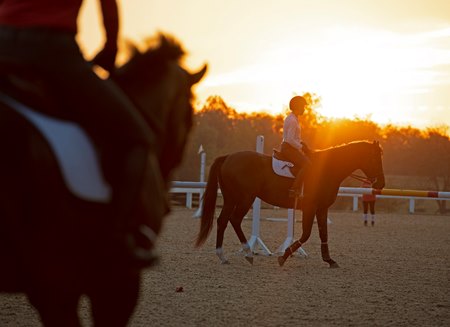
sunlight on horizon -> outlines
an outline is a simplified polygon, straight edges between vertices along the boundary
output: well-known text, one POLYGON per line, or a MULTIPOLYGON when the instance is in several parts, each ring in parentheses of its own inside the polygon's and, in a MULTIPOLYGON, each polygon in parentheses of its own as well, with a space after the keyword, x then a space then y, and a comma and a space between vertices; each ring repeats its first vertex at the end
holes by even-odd
MULTIPOLYGON (((323 43, 306 48, 288 46, 291 40, 286 40, 286 45, 270 50, 254 65, 241 68, 233 72, 207 78, 199 88, 201 94, 206 93, 210 90, 230 89, 230 103, 235 109, 247 112, 264 111, 274 115, 282 113, 292 95, 307 92, 314 93, 321 98, 321 106, 316 110, 322 115, 332 118, 340 118, 369 117, 376 122, 382 124, 392 123, 401 125, 410 124, 420 127, 442 123, 441 117, 433 117, 425 122, 408 117, 413 110, 426 113, 429 106, 425 103, 412 103, 411 98, 423 94, 429 93, 429 85, 438 84, 440 75, 432 69, 449 63, 450 51, 427 47, 423 47, 425 43, 440 37, 450 37, 450 29, 438 30, 411 36, 402 36, 382 31, 335 28, 326 31, 327 37, 323 43), (236 94, 247 101, 232 101, 236 94), (296 61, 300 57, 302 62, 296 61)), ((436 105, 438 112, 444 114, 444 105, 436 105)), ((228 103, 227 94, 223 99, 228 103)))
MULTIPOLYGON (((185 61, 188 69, 194 70, 207 61, 210 67, 208 76, 196 87, 197 101, 200 105, 211 95, 217 95, 239 112, 266 112, 276 115, 284 112, 292 95, 310 92, 321 98, 321 106, 317 110, 319 114, 333 118, 369 118, 380 124, 412 125, 420 128, 445 124, 450 125, 450 11, 435 9, 425 1, 420 1, 412 8, 407 0, 381 1, 376 4, 344 1, 347 5, 338 5, 322 1, 282 0, 278 2, 249 0, 243 5, 241 1, 193 0, 189 3, 173 0, 158 4, 154 1, 134 0, 120 3, 124 18, 123 33, 125 37, 139 40, 160 30, 172 33, 182 41, 189 53, 185 61), (405 6, 412 10, 405 13, 405 6)), ((92 21, 97 14, 93 0, 89 0, 85 9, 85 17, 80 30, 82 43, 87 53, 92 54, 101 37, 101 33, 93 32, 92 21)), ((436 3, 445 9, 450 5, 440 1, 436 3)))

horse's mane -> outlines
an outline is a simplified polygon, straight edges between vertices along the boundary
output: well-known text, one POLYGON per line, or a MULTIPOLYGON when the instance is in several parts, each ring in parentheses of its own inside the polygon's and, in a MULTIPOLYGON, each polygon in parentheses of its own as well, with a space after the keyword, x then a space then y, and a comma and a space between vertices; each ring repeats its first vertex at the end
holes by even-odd
MULTIPOLYGON (((359 140, 357 141, 353 141, 330 147, 323 149, 319 149, 312 151, 313 156, 315 154, 319 155, 329 153, 327 154, 339 152, 348 151, 355 148, 360 148, 358 147, 369 145, 373 145, 373 143, 367 140, 359 140)), ((382 150, 380 145, 378 144, 379 147, 382 154, 382 150)))
POLYGON ((319 149, 314 151, 317 152, 321 152, 333 150, 337 150, 338 151, 353 145, 357 146, 361 144, 370 144, 371 142, 367 140, 360 140, 358 141, 353 141, 346 143, 344 143, 326 148, 324 149, 319 149))
POLYGON ((165 34, 159 33, 155 37, 149 38, 145 40, 145 50, 140 50, 136 44, 132 42, 127 42, 127 52, 129 53, 129 57, 125 64, 115 70, 115 77, 127 82, 136 83, 142 83, 144 78, 147 83, 152 80, 156 81, 163 75, 167 68, 169 62, 174 62, 179 63, 185 53, 184 49, 178 41, 173 37, 165 34), (143 73, 143 71, 148 72, 148 74, 143 73))

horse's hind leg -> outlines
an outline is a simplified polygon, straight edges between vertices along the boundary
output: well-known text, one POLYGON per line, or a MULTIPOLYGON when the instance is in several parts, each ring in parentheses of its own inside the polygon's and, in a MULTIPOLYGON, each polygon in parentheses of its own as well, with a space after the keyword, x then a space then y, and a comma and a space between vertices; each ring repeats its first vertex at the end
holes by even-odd
POLYGON ((339 266, 330 256, 328 247, 327 218, 328 209, 319 209, 317 212, 317 218, 318 224, 319 234, 321 241, 321 252, 323 261, 327 262, 330 266, 330 268, 338 268, 339 266))
POLYGON ((217 220, 217 225, 216 248, 216 254, 219 258, 222 264, 229 264, 229 262, 225 256, 223 250, 223 244, 224 234, 229 220, 234 210, 234 205, 228 204, 225 199, 224 205, 219 216, 217 220))
POLYGON ((243 219, 245 215, 249 210, 254 199, 249 200, 236 206, 231 218, 230 221, 242 245, 242 248, 245 254, 245 259, 253 265, 253 254, 251 250, 241 226, 243 219))

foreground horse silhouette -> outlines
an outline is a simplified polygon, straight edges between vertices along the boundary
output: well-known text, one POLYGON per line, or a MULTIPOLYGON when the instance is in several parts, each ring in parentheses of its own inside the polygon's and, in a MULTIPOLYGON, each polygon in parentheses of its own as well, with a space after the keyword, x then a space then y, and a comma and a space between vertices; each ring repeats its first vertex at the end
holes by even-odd
MULTIPOLYGON (((253 262, 252 254, 246 238, 241 228, 243 218, 257 197, 270 204, 285 208, 294 208, 294 199, 289 197, 288 191, 292 184, 292 179, 276 175, 272 169, 272 157, 255 152, 245 151, 216 158, 210 169, 209 176, 204 196, 200 230, 196 242, 196 246, 201 246, 206 240, 212 228, 218 187, 220 185, 224 203, 217 221, 216 253, 223 264, 228 262, 222 248, 224 233, 229 220, 242 244, 248 262, 253 262)), ((280 265, 284 264, 286 258, 307 241, 311 232, 314 218, 316 215, 321 240, 322 258, 332 267, 338 267, 337 263, 330 258, 328 247, 327 222, 328 208, 335 202, 340 185, 344 179, 357 169, 361 169, 369 179, 374 180, 373 187, 381 189, 385 186, 382 162, 382 150, 378 142, 359 141, 323 150, 314 151, 309 154, 312 164, 311 169, 307 172, 304 183, 304 197, 297 202, 297 209, 303 210, 302 225, 302 237, 287 249, 283 257, 279 257, 280 265)))
MULTIPOLYGON (((60 170, 50 147, 38 130, 14 110, 4 103, 0 107, 0 148, 2 152, 0 169, 0 292, 25 292, 31 303, 38 311, 45 326, 79 326, 78 303, 81 295, 86 295, 90 300, 94 324, 101 326, 125 326, 137 303, 140 285, 140 273, 143 267, 152 264, 155 237, 160 230, 162 222, 146 212, 137 212, 135 216, 128 218, 130 225, 144 228, 147 247, 131 249, 115 238, 117 230, 111 219, 111 204, 85 201, 70 193, 62 178, 60 170), (140 254, 146 261, 138 261, 140 254)), ((160 171, 168 186, 171 171, 179 164, 192 123, 191 87, 201 79, 205 72, 206 66, 196 74, 190 74, 178 64, 184 50, 176 42, 161 35, 159 47, 149 49, 142 53, 135 49, 129 61, 114 73, 113 78, 136 105, 156 135, 156 147, 153 154, 156 158, 154 169, 160 171)), ((167 194, 155 194, 150 184, 141 196, 141 201, 166 198, 167 194)), ((11 94, 11 86, 7 89, 3 84, 3 91, 11 94)))

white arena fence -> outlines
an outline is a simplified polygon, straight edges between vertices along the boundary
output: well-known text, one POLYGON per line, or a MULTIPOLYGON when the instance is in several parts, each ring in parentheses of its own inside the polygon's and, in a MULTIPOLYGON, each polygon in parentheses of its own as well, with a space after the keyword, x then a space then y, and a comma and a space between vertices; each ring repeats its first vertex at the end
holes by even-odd
MULTIPOLYGON (((409 213, 415 213, 415 200, 443 200, 450 201, 450 192, 435 192, 411 190, 395 190, 389 189, 387 190, 381 190, 382 194, 377 194, 377 199, 404 199, 409 201, 409 213), (427 196, 430 194, 434 196, 427 196)), ((194 194, 198 194, 201 197, 206 186, 206 182, 172 181, 170 192, 176 194, 178 193, 185 194, 186 198, 186 207, 192 210, 192 199, 194 194)), ((373 190, 369 188, 339 187, 338 197, 353 197, 353 202, 352 211, 358 211, 358 199, 364 194, 372 194, 373 190)), ((220 188, 218 192, 220 195, 220 188)))

